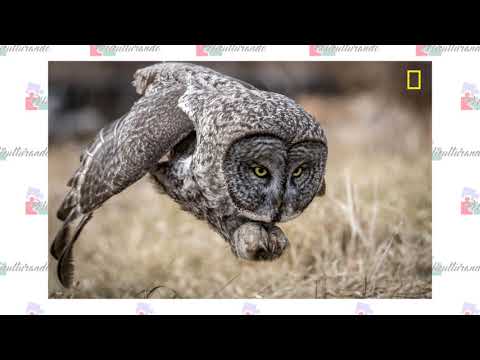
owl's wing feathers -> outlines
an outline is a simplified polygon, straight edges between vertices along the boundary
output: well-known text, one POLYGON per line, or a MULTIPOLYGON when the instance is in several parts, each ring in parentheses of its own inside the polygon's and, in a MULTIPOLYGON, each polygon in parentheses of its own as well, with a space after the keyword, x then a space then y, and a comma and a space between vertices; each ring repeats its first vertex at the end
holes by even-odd
POLYGON ((185 63, 160 63, 139 70, 135 73, 133 84, 138 94, 149 95, 164 91, 172 86, 183 86, 190 85, 199 88, 207 88, 219 90, 247 89, 252 90, 257 90, 254 86, 241 80, 231 77, 202 66, 185 63))
POLYGON ((111 197, 137 181, 156 165, 159 159, 194 129, 194 123, 178 105, 179 98, 185 93, 186 89, 194 83, 195 87, 209 86, 218 89, 224 86, 248 86, 241 82, 199 66, 186 64, 166 63, 143 68, 135 73, 134 85, 138 93, 143 95, 132 107, 127 114, 101 130, 89 147, 80 156, 80 166, 68 183, 71 188, 57 212, 57 217, 64 222, 50 249, 51 255, 59 261, 58 268, 59 279, 66 288, 71 285, 73 271, 72 252, 73 244, 85 224, 91 217, 91 213, 111 197), (72 239, 69 239, 69 228, 72 222, 82 217, 72 239))

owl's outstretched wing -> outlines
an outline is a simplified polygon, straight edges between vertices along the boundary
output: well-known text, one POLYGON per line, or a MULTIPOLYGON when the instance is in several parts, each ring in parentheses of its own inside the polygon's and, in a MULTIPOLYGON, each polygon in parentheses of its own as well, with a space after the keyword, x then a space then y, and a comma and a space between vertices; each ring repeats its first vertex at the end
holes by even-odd
POLYGON ((73 246, 83 228, 90 219, 94 210, 99 208, 105 201, 137 181, 156 165, 161 158, 194 129, 194 123, 178 105, 179 99, 192 84, 198 88, 206 87, 216 89, 238 87, 253 87, 238 80, 225 76, 214 71, 200 66, 176 63, 165 63, 151 66, 137 71, 133 83, 138 93, 143 95, 132 107, 128 113, 101 130, 89 147, 80 156, 80 166, 68 183, 71 188, 57 212, 57 217, 64 222, 50 249, 51 255, 59 261, 57 271, 59 279, 63 286, 70 287, 73 279, 73 269, 72 252, 73 246), (72 237, 68 236, 71 223, 80 218, 80 222, 76 228, 72 237))

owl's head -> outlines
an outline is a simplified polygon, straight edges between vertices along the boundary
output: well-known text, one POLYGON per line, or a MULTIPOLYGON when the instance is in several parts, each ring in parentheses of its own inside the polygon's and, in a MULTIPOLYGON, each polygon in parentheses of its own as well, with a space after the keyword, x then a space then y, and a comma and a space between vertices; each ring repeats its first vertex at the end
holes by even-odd
MULTIPOLYGON (((235 254, 246 259, 272 259, 280 256, 288 241, 283 233, 275 224, 295 218, 302 213, 317 195, 323 195, 325 188, 325 171, 327 156, 327 141, 323 130, 317 121, 292 99, 280 94, 241 87, 229 90, 201 89, 191 86, 179 101, 179 106, 193 120, 200 135, 197 141, 197 153, 201 154, 196 167, 197 179, 205 196, 214 199, 227 197, 235 211, 233 218, 227 225, 216 225, 217 229, 230 243, 235 254)), ((231 207, 226 207, 230 214, 231 207)))
POLYGON ((301 214, 317 195, 323 195, 325 188, 325 182, 324 177, 327 154, 327 148, 325 142, 315 139, 305 139, 293 143, 275 134, 263 132, 249 134, 241 137, 232 142, 225 154, 223 161, 223 172, 231 200, 241 216, 253 221, 271 224, 278 222, 283 222, 294 218, 301 214))

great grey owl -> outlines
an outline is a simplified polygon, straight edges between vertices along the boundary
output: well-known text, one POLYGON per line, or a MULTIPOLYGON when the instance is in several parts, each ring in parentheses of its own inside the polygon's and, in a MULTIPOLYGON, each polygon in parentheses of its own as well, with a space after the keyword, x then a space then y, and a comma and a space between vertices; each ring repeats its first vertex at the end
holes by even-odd
POLYGON ((288 244, 287 236, 274 224, 292 219, 301 214, 316 196, 324 194, 327 153, 327 140, 323 129, 315 119, 291 99, 280 94, 259 90, 252 85, 201 66, 183 63, 161 63, 138 70, 135 74, 133 84, 142 96, 124 116, 102 129, 80 158, 80 166, 68 183, 70 189, 57 213, 57 217, 64 222, 50 249, 51 255, 58 260, 57 275, 63 286, 70 287, 73 279, 73 247, 82 229, 91 218, 94 211, 110 198, 149 173, 160 190, 175 200, 185 210, 204 220, 229 243, 233 253, 238 257, 251 260, 271 260, 280 256, 288 244), (73 222, 79 221, 72 235, 69 230, 73 222))

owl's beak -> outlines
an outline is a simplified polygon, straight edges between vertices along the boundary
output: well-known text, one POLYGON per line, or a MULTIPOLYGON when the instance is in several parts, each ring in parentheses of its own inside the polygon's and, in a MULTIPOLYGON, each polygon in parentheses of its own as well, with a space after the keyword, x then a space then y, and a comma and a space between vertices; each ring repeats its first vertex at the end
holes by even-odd
POLYGON ((271 219, 271 223, 275 223, 279 222, 282 214, 283 197, 281 194, 277 194, 272 196, 273 197, 271 201, 272 207, 274 210, 271 219))

